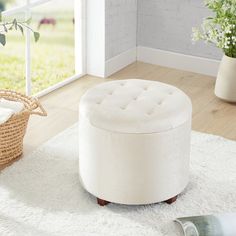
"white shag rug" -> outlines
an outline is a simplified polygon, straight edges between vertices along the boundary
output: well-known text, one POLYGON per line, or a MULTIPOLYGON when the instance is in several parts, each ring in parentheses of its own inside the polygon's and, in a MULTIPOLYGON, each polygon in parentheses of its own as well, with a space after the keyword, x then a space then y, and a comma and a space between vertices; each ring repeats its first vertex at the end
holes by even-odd
POLYGON ((193 132, 192 137, 191 170, 190 182, 184 193, 179 197, 176 203, 169 205, 164 203, 145 206, 129 206, 110 204, 105 207, 98 206, 95 198, 82 189, 78 176, 78 139, 77 124, 49 141, 40 147, 32 154, 24 158, 5 170, 0 175, 0 236, 12 236, 91 236, 97 235, 106 236, 138 236, 145 235, 149 236, 178 235, 173 220, 177 217, 236 211, 236 143, 216 136, 193 132))

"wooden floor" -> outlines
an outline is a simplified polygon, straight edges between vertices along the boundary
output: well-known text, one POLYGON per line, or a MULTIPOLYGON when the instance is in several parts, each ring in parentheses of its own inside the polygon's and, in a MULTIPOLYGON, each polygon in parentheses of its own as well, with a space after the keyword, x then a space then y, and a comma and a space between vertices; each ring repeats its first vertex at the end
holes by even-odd
POLYGON ((90 76, 86 76, 73 83, 43 97, 40 100, 48 113, 48 117, 41 117, 33 116, 30 121, 27 134, 25 138, 25 154, 27 154, 36 148, 41 144, 78 121, 78 107, 81 96, 91 87, 103 82, 110 80, 115 80, 133 78, 139 78, 159 81, 174 85, 187 93, 192 100, 193 106, 193 130, 219 135, 231 139, 236 140, 236 105, 223 102, 214 96, 214 78, 206 76, 148 64, 138 62, 129 66, 107 79, 103 79, 90 76))

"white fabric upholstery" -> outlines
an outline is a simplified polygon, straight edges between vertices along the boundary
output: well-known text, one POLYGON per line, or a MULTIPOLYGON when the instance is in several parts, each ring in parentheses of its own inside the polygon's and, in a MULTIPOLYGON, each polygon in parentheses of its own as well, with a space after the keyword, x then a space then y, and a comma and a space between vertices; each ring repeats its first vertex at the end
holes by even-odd
POLYGON ((14 114, 21 112, 24 108, 24 104, 22 102, 12 101, 2 98, 0 100, 0 107, 3 108, 11 109, 12 110, 14 114))
POLYGON ((0 125, 4 123, 9 120, 14 113, 14 111, 10 109, 0 107, 0 125))
POLYGON ((191 103, 188 97, 180 90, 172 86, 157 82, 138 80, 131 80, 107 82, 89 90, 83 97, 80 104, 80 118, 79 127, 80 131, 79 150, 79 170, 81 182, 86 190, 99 198, 112 202, 124 204, 147 204, 164 201, 177 195, 185 188, 188 182, 189 172, 190 141, 191 123, 191 103))
POLYGON ((24 104, 19 102, 7 100, 3 98, 1 98, 0 101, 0 125, 6 122, 10 119, 12 115, 18 113, 24 109, 24 104))
POLYGON ((162 132, 177 127, 191 118, 191 102, 187 96, 180 90, 172 86, 163 83, 151 81, 134 79, 130 79, 128 80, 114 81, 101 84, 92 89, 90 89, 82 99, 80 106, 80 115, 89 120, 93 126, 112 131, 126 133, 145 133, 162 132))

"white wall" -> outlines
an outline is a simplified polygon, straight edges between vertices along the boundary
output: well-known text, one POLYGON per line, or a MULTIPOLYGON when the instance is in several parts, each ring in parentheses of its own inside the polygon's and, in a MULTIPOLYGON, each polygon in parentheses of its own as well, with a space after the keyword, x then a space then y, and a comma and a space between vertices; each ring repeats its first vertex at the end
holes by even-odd
POLYGON ((105 0, 87 0, 86 5, 86 34, 87 62, 87 74, 93 75, 95 76, 104 77, 105 73, 105 0))
POLYGON ((135 47, 136 47, 137 35, 137 0, 106 0, 106 8, 105 12, 106 16, 105 18, 106 24, 106 60, 107 60, 135 47))
POLYGON ((137 25, 137 0, 87 0, 87 41, 87 73, 96 76, 105 77, 121 69, 125 66, 135 61, 136 59, 137 25))
POLYGON ((189 55, 214 59, 221 59, 223 53, 219 49, 203 42, 193 44, 191 39, 192 29, 193 26, 199 26, 201 23, 203 18, 212 15, 204 5, 204 0, 138 0, 138 46, 164 50, 189 55))
POLYGON ((137 32, 137 0, 106 0, 106 15, 105 19, 106 23, 106 38, 105 36, 106 44, 106 51, 105 76, 108 76, 118 71, 128 65, 136 61, 137 32))
POLYGON ((200 24, 203 18, 209 15, 209 11, 204 7, 202 0, 183 0, 179 1, 175 0, 87 0, 87 68, 88 74, 90 74, 102 77, 106 77, 114 73, 137 60, 169 67, 201 73, 216 76, 219 64, 219 60, 222 56, 222 52, 214 47, 203 43, 192 44, 191 37, 192 27, 200 24))

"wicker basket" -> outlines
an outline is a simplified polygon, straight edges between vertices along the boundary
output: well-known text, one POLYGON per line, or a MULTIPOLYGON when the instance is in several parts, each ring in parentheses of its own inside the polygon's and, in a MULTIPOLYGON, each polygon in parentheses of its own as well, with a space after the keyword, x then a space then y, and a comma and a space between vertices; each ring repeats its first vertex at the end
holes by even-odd
POLYGON ((42 116, 46 116, 47 114, 36 98, 29 97, 13 91, 5 90, 0 90, 0 97, 8 100, 22 102, 25 107, 23 111, 14 115, 5 123, 0 125, 0 166, 8 163, 22 155, 23 151, 23 138, 24 138, 28 122, 30 115, 34 114, 42 116))

